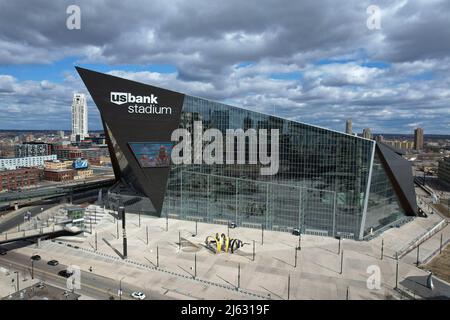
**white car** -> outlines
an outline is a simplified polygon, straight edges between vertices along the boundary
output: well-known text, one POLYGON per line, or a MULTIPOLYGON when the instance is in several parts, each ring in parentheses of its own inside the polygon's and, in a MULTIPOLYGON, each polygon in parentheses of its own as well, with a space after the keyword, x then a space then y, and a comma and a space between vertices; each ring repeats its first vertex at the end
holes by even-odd
POLYGON ((133 292, 131 295, 132 298, 140 300, 144 300, 146 297, 146 296, 143 292, 139 292, 140 291, 136 292, 133 292))

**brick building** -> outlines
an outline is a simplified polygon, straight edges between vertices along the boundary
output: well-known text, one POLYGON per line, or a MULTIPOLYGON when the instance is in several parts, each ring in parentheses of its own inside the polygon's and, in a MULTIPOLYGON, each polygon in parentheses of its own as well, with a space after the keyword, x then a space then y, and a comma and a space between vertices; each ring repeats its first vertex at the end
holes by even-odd
POLYGON ((62 182, 63 181, 69 181, 73 180, 76 173, 75 170, 71 169, 60 169, 58 170, 44 170, 44 179, 50 181, 62 182))
POLYGON ((6 170, 0 171, 0 191, 11 190, 16 190, 23 187, 28 187, 34 185, 39 181, 40 175, 41 170, 34 168, 20 168, 13 170, 6 170))

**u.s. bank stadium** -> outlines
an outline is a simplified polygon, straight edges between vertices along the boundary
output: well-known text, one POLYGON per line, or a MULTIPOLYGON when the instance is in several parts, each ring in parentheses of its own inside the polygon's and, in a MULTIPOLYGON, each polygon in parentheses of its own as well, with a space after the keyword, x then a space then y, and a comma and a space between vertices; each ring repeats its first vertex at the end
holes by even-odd
POLYGON ((274 116, 239 108, 81 68, 76 68, 100 112, 117 183, 109 190, 107 204, 112 210, 124 205, 127 212, 222 224, 233 222, 236 226, 312 234, 334 237, 339 236, 358 240, 367 239, 391 227, 400 225, 418 213, 410 163, 390 147, 376 141, 274 116), (190 132, 194 131, 194 123, 200 121, 204 130, 214 128, 225 134, 228 129, 279 130, 279 168, 275 175, 261 175, 261 164, 208 164, 204 163, 174 164, 169 157, 175 142, 170 140, 174 129, 183 128, 190 132))

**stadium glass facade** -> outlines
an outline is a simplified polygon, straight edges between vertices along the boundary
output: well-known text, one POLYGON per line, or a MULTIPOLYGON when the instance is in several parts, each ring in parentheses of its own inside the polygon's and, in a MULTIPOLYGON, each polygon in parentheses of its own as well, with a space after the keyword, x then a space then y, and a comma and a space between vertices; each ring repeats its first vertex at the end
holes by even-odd
MULTIPOLYGON (((269 129, 279 129, 279 169, 276 175, 260 175, 260 164, 206 164, 172 165, 167 168, 142 168, 129 144, 164 140, 162 135, 148 136, 134 126, 116 122, 116 116, 109 116, 110 108, 95 91, 96 82, 113 78, 113 86, 120 86, 122 82, 130 81, 81 69, 80 73, 100 110, 118 183, 110 192, 112 207, 114 203, 127 206, 127 212, 140 212, 189 220, 223 224, 233 222, 238 226, 284 231, 299 229, 302 233, 362 239, 393 225, 400 224, 416 214, 416 204, 406 200, 405 193, 410 192, 410 181, 399 182, 387 160, 386 154, 398 161, 403 161, 400 156, 380 148, 375 141, 269 115, 259 113, 187 95, 181 95, 179 118, 172 128, 184 128, 192 133, 195 121, 202 121, 203 129, 216 128, 225 135, 227 129, 269 129), (153 187, 158 184, 162 185, 161 198, 156 198, 153 194, 161 191, 153 187)), ((149 90, 162 89, 132 82, 149 90)), ((246 160, 249 156, 250 148, 246 148, 246 160)), ((145 126, 146 121, 139 118, 140 123, 145 126)), ((410 165, 402 162, 402 166, 410 165)))
MULTIPOLYGON (((186 95, 184 102, 180 126, 192 132, 193 121, 202 121, 204 129, 217 128, 225 135, 226 129, 278 129, 280 133, 280 169, 275 176, 260 176, 259 165, 172 165, 162 215, 168 214, 184 219, 227 224, 230 220, 240 226, 289 231, 295 228, 304 233, 356 238, 360 235, 375 142, 370 140, 272 116, 254 112, 186 95)), ((372 177, 364 235, 383 226, 401 219, 405 214, 397 203, 395 193, 380 163, 375 161, 372 177)))

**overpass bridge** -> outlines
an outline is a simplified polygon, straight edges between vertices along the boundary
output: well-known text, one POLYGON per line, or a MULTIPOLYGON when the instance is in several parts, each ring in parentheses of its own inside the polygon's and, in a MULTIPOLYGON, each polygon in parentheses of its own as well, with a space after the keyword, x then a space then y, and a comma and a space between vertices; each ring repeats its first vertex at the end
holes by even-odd
POLYGON ((52 225, 54 226, 43 227, 36 229, 15 232, 0 234, 0 245, 12 242, 25 240, 38 239, 43 239, 53 237, 68 236, 72 236, 77 235, 85 231, 77 227, 71 227, 63 225, 52 225))
POLYGON ((114 184, 115 180, 114 178, 107 178, 109 179, 104 179, 89 181, 85 181, 82 183, 78 183, 46 187, 39 188, 17 192, 11 192, 0 194, 0 210, 6 210, 12 207, 16 207, 24 205, 31 204, 38 201, 65 196, 72 196, 73 194, 106 187, 110 187, 114 184))

